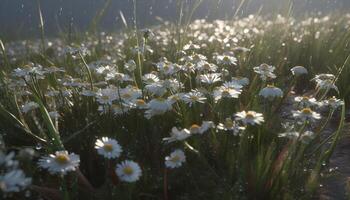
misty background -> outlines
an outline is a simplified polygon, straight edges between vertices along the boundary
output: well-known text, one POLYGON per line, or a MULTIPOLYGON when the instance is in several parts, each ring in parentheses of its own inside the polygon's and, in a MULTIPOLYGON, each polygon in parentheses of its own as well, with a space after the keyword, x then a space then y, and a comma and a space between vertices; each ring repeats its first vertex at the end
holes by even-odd
MULTIPOLYGON (((40 0, 41 8, 44 20, 46 36, 52 37, 56 36, 61 32, 65 32, 72 28, 76 31, 81 32, 87 30, 97 12, 101 10, 107 0, 40 0)), ((21 39, 26 38, 39 37, 39 17, 37 4, 37 0, 0 0, 0 38, 11 39, 21 39)), ((256 13, 261 9, 261 14, 268 15, 272 13, 286 14, 291 1, 293 4, 293 16, 298 17, 307 15, 324 14, 334 11, 346 11, 350 9, 350 0, 246 0, 241 9, 240 16, 256 13)), ((173 21, 178 20, 179 2, 183 1, 185 7, 191 6, 197 0, 136 0, 138 26, 143 27, 158 24, 160 18, 169 21, 173 21)), ((100 31, 117 31, 124 27, 122 22, 120 12, 124 14, 126 20, 129 25, 133 23, 133 0, 112 0, 98 27, 100 31)), ((242 0, 203 0, 203 2, 196 11, 193 18, 222 19, 231 19, 242 0)))

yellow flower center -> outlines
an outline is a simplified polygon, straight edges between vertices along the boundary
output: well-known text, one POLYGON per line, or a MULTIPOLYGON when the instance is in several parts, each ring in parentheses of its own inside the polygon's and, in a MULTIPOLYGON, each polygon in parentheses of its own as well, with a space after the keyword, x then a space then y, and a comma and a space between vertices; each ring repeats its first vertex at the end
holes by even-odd
POLYGON ((123 93, 125 94, 122 94, 122 98, 129 99, 127 98, 131 98, 131 94, 127 93, 123 93))
POLYGON ((308 101, 309 99, 309 97, 305 96, 303 96, 302 99, 304 101, 308 101))
POLYGON ((68 163, 70 159, 68 155, 62 154, 60 154, 55 157, 56 162, 60 164, 64 164, 68 163))
POLYGON ((249 119, 254 119, 255 118, 255 114, 253 112, 249 111, 246 113, 246 118, 249 119))
POLYGON ((305 108, 300 111, 304 114, 311 114, 312 112, 313 111, 309 108, 305 108))
POLYGON ((336 98, 334 96, 332 97, 328 100, 330 104, 331 103, 335 103, 336 102, 336 98))
POLYGON ((137 99, 136 102, 137 105, 145 105, 146 104, 144 100, 140 99, 137 99))
POLYGON ((260 65, 260 69, 264 71, 268 71, 269 69, 269 65, 265 64, 261 64, 263 65, 260 65))
POLYGON ((230 61, 229 57, 226 56, 222 59, 226 62, 229 62, 230 61))
POLYGON ((211 69, 210 68, 210 65, 206 63, 206 64, 203 65, 203 68, 207 70, 211 69))
POLYGON ((132 167, 128 166, 126 166, 123 170, 124 174, 129 175, 133 174, 134 171, 132 167))
POLYGON ((230 94, 229 89, 225 89, 222 91, 222 95, 225 96, 229 96, 230 94))
POLYGON ((178 155, 176 155, 174 156, 170 159, 172 162, 179 162, 180 161, 180 157, 178 155))
POLYGON ((196 96, 190 96, 190 99, 193 101, 198 101, 200 99, 196 96))
POLYGON ((111 144, 104 144, 104 146, 103 147, 106 152, 112 152, 113 150, 113 145, 111 144))
POLYGON ((190 132, 198 132, 200 128, 200 126, 196 124, 193 124, 190 128, 190 132))
POLYGON ((230 119, 226 119, 224 124, 225 128, 230 128, 234 126, 234 124, 232 120, 230 119))
POLYGON ((100 97, 102 98, 101 99, 105 100, 109 100, 109 96, 105 95, 104 95, 100 97))

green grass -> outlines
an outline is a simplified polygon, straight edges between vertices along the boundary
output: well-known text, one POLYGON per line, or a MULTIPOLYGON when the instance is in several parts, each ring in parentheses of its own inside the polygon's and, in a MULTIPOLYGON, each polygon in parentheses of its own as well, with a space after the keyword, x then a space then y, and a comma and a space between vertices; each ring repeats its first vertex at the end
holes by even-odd
MULTIPOLYGON (((33 185, 52 188, 63 194, 64 199, 104 199, 113 197, 124 199, 311 199, 316 193, 320 179, 320 173, 325 171, 327 163, 340 137, 345 118, 345 105, 341 111, 338 128, 333 135, 325 140, 321 131, 329 122, 328 118, 333 117, 333 111, 326 111, 319 123, 298 124, 296 120, 290 119, 298 133, 304 134, 306 130, 312 130, 318 135, 307 143, 278 136, 285 131, 280 124, 288 119, 281 113, 297 109, 290 105, 292 95, 289 90, 297 91, 298 95, 314 93, 315 83, 309 80, 319 73, 332 73, 338 77, 336 84, 340 92, 327 91, 326 96, 335 96, 349 102, 349 67, 350 15, 337 15, 299 20, 279 16, 236 18, 232 21, 191 22, 191 13, 186 21, 175 24, 165 24, 151 29, 153 37, 145 37, 140 30, 126 30, 122 33, 102 35, 86 34, 75 42, 62 40, 54 43, 43 52, 36 48, 42 41, 33 41, 33 45, 27 45, 24 54, 7 55, 11 47, 9 43, 2 45, 2 80, 0 96, 0 130, 7 150, 19 151, 25 147, 35 148, 40 143, 28 172, 33 178, 33 185), (104 76, 96 73, 89 65, 93 62, 106 60, 121 73, 129 74, 133 81, 129 83, 121 83, 115 78, 106 82, 119 89, 124 88, 129 84, 142 90, 142 97, 147 103, 155 97, 146 92, 141 76, 157 70, 154 64, 163 56, 173 63, 183 64, 179 51, 190 41, 201 46, 197 51, 187 51, 188 55, 204 54, 210 63, 216 63, 213 55, 233 50, 238 61, 236 66, 218 65, 219 71, 227 67, 228 75, 222 78, 227 81, 233 76, 243 76, 249 78, 250 82, 238 99, 224 99, 216 103, 211 95, 205 92, 207 99, 203 104, 186 105, 182 100, 172 105, 174 109, 146 120, 143 109, 131 109, 127 114, 115 115, 110 112, 99 114, 97 98, 80 95, 83 89, 95 90, 106 87, 97 83, 104 81, 104 76), (163 142, 162 138, 168 137, 172 127, 187 128, 206 120, 210 120, 217 124, 243 110, 252 110, 264 114, 265 124, 247 127, 239 136, 214 128, 202 135, 194 135, 186 140, 168 144, 163 142), (39 170, 35 161, 40 157, 61 149, 81 155, 80 170, 84 177, 72 172, 62 179, 58 176, 49 176, 48 172, 39 170), (42 80, 36 75, 31 75, 24 85, 17 85, 11 73, 15 68, 23 66, 29 62, 41 64, 45 69, 52 66, 60 67, 66 71, 46 74, 42 80), (143 173, 139 181, 133 184, 121 183, 114 173, 114 166, 126 158, 140 163, 143 173), (96 139, 105 136, 116 139, 124 148, 121 158, 106 162, 94 149, 96 139), (184 149, 187 161, 181 168, 165 170, 164 158, 177 148, 184 149), (285 97, 271 102, 261 99, 258 93, 268 82, 284 90, 285 97), (254 72, 252 68, 267 63, 276 67, 277 79, 261 81, 254 72), (80 47, 82 43, 91 52, 87 56, 81 51, 73 55, 65 54, 60 50, 69 46, 80 47), (306 76, 296 80, 291 74, 290 69, 298 65, 304 66, 309 72, 306 76), (40 107, 25 114, 21 110, 21 106, 28 101, 35 101, 40 107), (130 58, 137 64, 135 73, 129 73, 123 66, 130 58), (74 77, 80 86, 68 86, 61 83, 68 76, 74 77), (148 44, 154 53, 146 52, 133 53, 132 48, 146 49, 148 44), (51 119, 47 111, 57 111, 61 116, 57 119, 51 119), (48 91, 57 90, 58 96, 48 96, 48 91), (251 49, 246 52, 238 51, 237 46, 251 49), (87 189, 90 183, 97 193, 87 189), (331 146, 324 145, 326 140, 331 142, 331 146), (71 95, 63 95, 69 89, 71 95), (31 93, 22 95, 23 90, 31 93)), ((183 83, 184 87, 177 92, 187 92, 195 88, 211 92, 219 83, 209 86, 196 82, 196 76, 202 72, 181 72, 168 76, 158 73, 160 78, 165 80, 170 77, 183 83)), ((48 195, 44 191, 35 188, 33 195, 48 195)), ((174 93, 168 89, 162 96, 167 97, 174 93)), ((123 106, 118 98, 114 103, 123 106)))

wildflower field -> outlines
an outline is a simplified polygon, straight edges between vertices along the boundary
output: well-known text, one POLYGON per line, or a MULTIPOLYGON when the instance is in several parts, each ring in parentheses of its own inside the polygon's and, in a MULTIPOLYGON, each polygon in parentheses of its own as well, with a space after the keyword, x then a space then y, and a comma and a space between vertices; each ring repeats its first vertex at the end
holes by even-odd
POLYGON ((337 144, 348 131, 344 128, 346 124, 347 103, 350 99, 350 14, 331 14, 300 19, 279 15, 269 16, 251 15, 230 20, 194 20, 176 23, 164 22, 158 26, 142 29, 129 26, 119 33, 101 33, 93 31, 82 34, 70 33, 59 38, 46 38, 43 33, 41 39, 21 41, 1 41, 0 78, 0 150, 0 187, 1 199, 51 199, 55 200, 90 199, 145 199, 149 200, 244 199, 317 199, 323 176, 330 173, 328 163, 337 144), (327 135, 323 132, 329 127, 333 132, 327 135))

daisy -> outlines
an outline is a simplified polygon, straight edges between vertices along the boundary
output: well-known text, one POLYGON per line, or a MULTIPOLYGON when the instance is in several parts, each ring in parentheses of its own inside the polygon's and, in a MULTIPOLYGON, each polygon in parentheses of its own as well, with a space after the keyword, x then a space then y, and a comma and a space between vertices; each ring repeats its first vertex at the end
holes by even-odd
POLYGON ((219 55, 217 56, 216 57, 216 63, 220 65, 236 65, 237 63, 237 58, 233 56, 227 55, 219 55))
POLYGON ((125 102, 131 101, 136 99, 142 96, 142 94, 141 90, 135 87, 129 85, 125 88, 120 89, 118 92, 119 95, 118 96, 125 102))
POLYGON ((150 94, 159 96, 163 96, 167 91, 165 85, 164 86, 163 81, 159 81, 157 82, 156 82, 149 84, 145 86, 145 90, 149 92, 150 94))
POLYGON ((167 168, 177 168, 181 167, 184 162, 186 161, 186 157, 183 151, 179 149, 178 149, 174 151, 169 155, 170 156, 165 157, 165 164, 167 168))
POLYGON ((238 98, 242 91, 241 89, 237 88, 223 86, 216 88, 213 92, 213 96, 216 102, 221 99, 224 98, 238 98))
POLYGON ((103 156, 108 159, 112 159, 117 158, 119 157, 122 151, 122 149, 118 142, 116 140, 108 138, 109 137, 103 137, 100 139, 96 140, 95 145, 95 149, 97 149, 98 154, 102 155, 103 156))
POLYGON ((263 115, 260 113, 256 113, 255 111, 251 111, 245 112, 247 111, 244 111, 236 113, 236 120, 242 121, 246 126, 248 124, 253 125, 257 124, 260 125, 264 120, 263 115))
POLYGON ((121 181, 127 182, 130 183, 135 182, 139 179, 142 174, 141 168, 140 167, 136 162, 128 160, 127 160, 125 161, 124 161, 120 164, 118 164, 115 171, 121 181))
POLYGON ((22 107, 22 112, 24 113, 28 113, 30 111, 35 109, 39 107, 40 106, 36 103, 32 101, 30 102, 28 102, 23 105, 22 105, 21 109, 22 107))
POLYGON ((113 101, 117 99, 117 91, 113 88, 107 88, 103 89, 99 89, 97 93, 96 94, 97 101, 101 104, 107 104, 111 105, 113 101))
POLYGON ((330 106, 332 109, 336 109, 341 106, 344 105, 344 101, 341 100, 336 98, 334 95, 333 97, 332 97, 328 99, 323 101, 322 104, 326 106, 330 106))
POLYGON ((148 108, 149 109, 145 112, 145 116, 148 120, 149 119, 154 116, 163 114, 168 111, 172 109, 172 105, 171 101, 167 100, 168 99, 160 98, 161 97, 153 99, 147 104, 148 108))
POLYGON ((67 172, 74 171, 79 167, 80 160, 79 155, 73 154, 75 153, 68 154, 68 152, 66 151, 56 151, 55 154, 51 154, 51 155, 40 158, 38 163, 40 167, 46 169, 52 174, 56 174, 65 175, 67 172))
POLYGON ((32 179, 25 176, 24 172, 22 170, 18 169, 15 169, 0 175, 0 190, 6 193, 14 192, 18 192, 24 189, 31 184, 32 179))
POLYGON ((132 72, 136 69, 136 62, 133 60, 129 60, 128 62, 124 64, 124 67, 127 71, 132 72))
POLYGON ((272 72, 276 69, 274 68, 276 67, 265 64, 261 64, 260 66, 254 67, 254 72, 257 72, 255 73, 260 74, 260 78, 264 81, 268 80, 267 79, 267 78, 271 78, 272 79, 276 78, 276 75, 272 72))
POLYGON ((143 75, 142 79, 145 84, 149 84, 159 82, 159 80, 158 76, 152 73, 148 73, 148 74, 143 75))
POLYGON ((155 98, 151 100, 148 104, 148 108, 151 110, 152 110, 163 113, 172 109, 171 103, 166 99, 162 98, 158 97, 160 98, 155 98))
POLYGON ((201 72, 213 72, 217 71, 218 67, 217 65, 210 63, 206 61, 201 61, 195 64, 197 65, 195 66, 196 70, 200 71, 201 72))
POLYGON ((115 80, 121 83, 128 82, 129 82, 133 81, 131 77, 128 75, 123 73, 115 72, 109 72, 108 74, 107 72, 105 79, 106 81, 111 80, 115 80))
POLYGON ((193 134, 202 134, 211 128, 214 127, 214 123, 211 121, 203 121, 202 125, 200 126, 196 124, 193 124, 189 129, 190 133, 193 134))
POLYGON ((219 123, 217 127, 220 130, 228 131, 232 131, 233 135, 237 136, 240 131, 245 129, 245 127, 242 127, 238 125, 238 123, 230 118, 226 118, 224 123, 219 123))
POLYGON ((232 77, 232 79, 229 83, 236 85, 238 85, 247 86, 249 83, 249 79, 245 77, 232 77))
POLYGON ((259 95, 265 98, 270 99, 279 98, 283 96, 283 93, 281 89, 276 87, 272 85, 267 85, 267 87, 263 88, 259 93, 259 95))
POLYGON ((173 93, 177 92, 178 90, 183 88, 183 83, 180 82, 176 79, 167 79, 163 81, 163 86, 168 89, 173 93))
POLYGON ((299 104, 297 105, 303 108, 309 107, 316 106, 319 104, 315 98, 306 96, 297 96, 299 97, 296 97, 295 96, 294 101, 299 104))
POLYGON ((200 46, 196 44, 194 44, 191 42, 187 44, 183 47, 184 52, 185 51, 196 50, 200 49, 200 46))
POLYGON ((322 89, 327 90, 332 89, 336 90, 339 94, 339 91, 336 85, 335 84, 335 79, 336 77, 332 74, 319 74, 315 76, 316 77, 310 80, 317 82, 316 88, 318 89, 322 89))
POLYGON ((296 66, 292 68, 291 71, 294 76, 300 76, 306 74, 308 74, 308 72, 306 68, 301 66, 296 66))
POLYGON ((197 90, 192 90, 191 92, 187 93, 182 96, 182 100, 191 107, 194 103, 204 103, 206 99, 206 97, 204 97, 203 93, 197 90))
POLYGON ((187 129, 178 130, 176 127, 173 127, 170 133, 170 137, 164 138, 163 137, 163 141, 165 141, 169 143, 176 141, 182 141, 186 139, 191 136, 191 132, 187 129))
POLYGON ((321 118, 321 115, 318 113, 313 111, 309 108, 305 108, 299 111, 293 111, 293 117, 294 117, 303 121, 313 121, 317 120, 321 118))
POLYGON ((201 54, 192 54, 194 55, 190 56, 190 62, 194 63, 195 64, 199 63, 200 62, 206 61, 207 59, 207 57, 201 54))
POLYGON ((129 105, 134 108, 143 109, 147 109, 148 107, 146 102, 142 99, 136 99, 130 102, 128 102, 129 105))
POLYGON ((210 85, 215 83, 221 81, 221 76, 220 78, 221 74, 219 73, 210 73, 212 74, 208 74, 200 75, 199 78, 200 82, 210 85))

